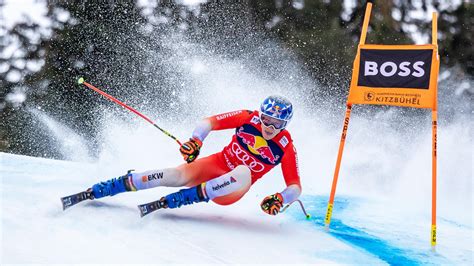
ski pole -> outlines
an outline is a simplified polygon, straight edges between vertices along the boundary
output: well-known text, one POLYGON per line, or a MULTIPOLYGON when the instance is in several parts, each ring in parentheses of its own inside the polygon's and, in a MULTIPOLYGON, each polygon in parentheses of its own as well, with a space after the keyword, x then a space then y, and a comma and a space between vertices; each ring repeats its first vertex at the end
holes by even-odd
POLYGON ((118 104, 139 116, 151 124, 165 134, 174 140, 181 146, 182 144, 176 137, 171 134, 160 127, 150 119, 133 108, 118 100, 112 96, 104 92, 92 85, 86 82, 85 81, 82 77, 78 79, 78 84, 83 85, 84 85, 100 94, 106 98, 118 104))
POLYGON ((308 220, 311 218, 311 215, 307 213, 304 207, 302 202, 300 200, 296 200, 288 204, 280 211, 282 213, 283 212, 295 202, 298 202, 301 208, 301 209, 308 220))

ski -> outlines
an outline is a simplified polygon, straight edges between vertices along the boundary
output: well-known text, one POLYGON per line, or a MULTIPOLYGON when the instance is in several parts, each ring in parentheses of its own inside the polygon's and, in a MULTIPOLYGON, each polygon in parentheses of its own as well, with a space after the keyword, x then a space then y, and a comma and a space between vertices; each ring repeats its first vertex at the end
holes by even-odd
POLYGON ((167 206, 165 201, 160 199, 161 200, 154 201, 149 203, 138 205, 138 209, 139 207, 141 217, 143 217, 159 209, 166 208, 167 206))
POLYGON ((92 200, 94 198, 91 191, 84 191, 69 196, 63 197, 61 199, 63 210, 65 210, 70 207, 75 205, 85 200, 90 199, 92 200))

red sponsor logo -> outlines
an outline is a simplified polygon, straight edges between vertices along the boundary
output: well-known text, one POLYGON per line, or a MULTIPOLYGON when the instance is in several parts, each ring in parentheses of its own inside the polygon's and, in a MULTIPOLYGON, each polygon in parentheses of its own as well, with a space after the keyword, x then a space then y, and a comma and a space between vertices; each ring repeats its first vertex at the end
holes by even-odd
POLYGON ((256 149, 256 150, 263 158, 268 159, 269 162, 270 160, 270 163, 275 164, 277 159, 280 157, 278 155, 274 156, 273 152, 271 150, 268 146, 263 146, 256 149))
POLYGON ((259 155, 263 158, 268 160, 270 163, 275 164, 278 159, 279 159, 279 155, 274 155, 270 147, 269 147, 267 142, 262 137, 258 137, 254 135, 249 133, 243 132, 243 128, 241 127, 237 133, 237 136, 242 139, 242 142, 248 146, 250 151, 255 154, 259 155))
POLYGON ((237 136, 241 138, 244 144, 254 147, 256 143, 256 139, 255 135, 244 132, 242 126, 237 133, 237 136))

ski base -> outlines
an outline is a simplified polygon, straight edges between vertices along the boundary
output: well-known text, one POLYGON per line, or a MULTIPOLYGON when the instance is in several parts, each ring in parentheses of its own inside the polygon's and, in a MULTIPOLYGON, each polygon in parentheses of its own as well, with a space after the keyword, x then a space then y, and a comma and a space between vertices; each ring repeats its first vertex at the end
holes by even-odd
POLYGON ((69 196, 63 197, 61 199, 63 210, 67 210, 66 209, 75 205, 85 200, 90 199, 92 200, 94 198, 91 191, 84 191, 69 196))
POLYGON ((138 209, 139 207, 141 217, 143 217, 159 209, 167 208, 165 201, 160 199, 161 200, 154 201, 149 203, 138 205, 138 209))

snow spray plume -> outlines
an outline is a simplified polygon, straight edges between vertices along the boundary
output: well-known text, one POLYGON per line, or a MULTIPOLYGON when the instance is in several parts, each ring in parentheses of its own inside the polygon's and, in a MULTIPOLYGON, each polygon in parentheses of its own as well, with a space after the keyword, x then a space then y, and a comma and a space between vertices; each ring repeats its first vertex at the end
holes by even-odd
POLYGON ((142 118, 151 124, 165 134, 177 142, 180 146, 182 145, 180 141, 174 136, 165 130, 160 127, 150 119, 133 108, 118 100, 112 96, 104 92, 92 85, 86 82, 85 81, 82 77, 78 79, 78 84, 82 84, 93 90, 97 92, 108 99, 118 104, 134 113, 142 118))

